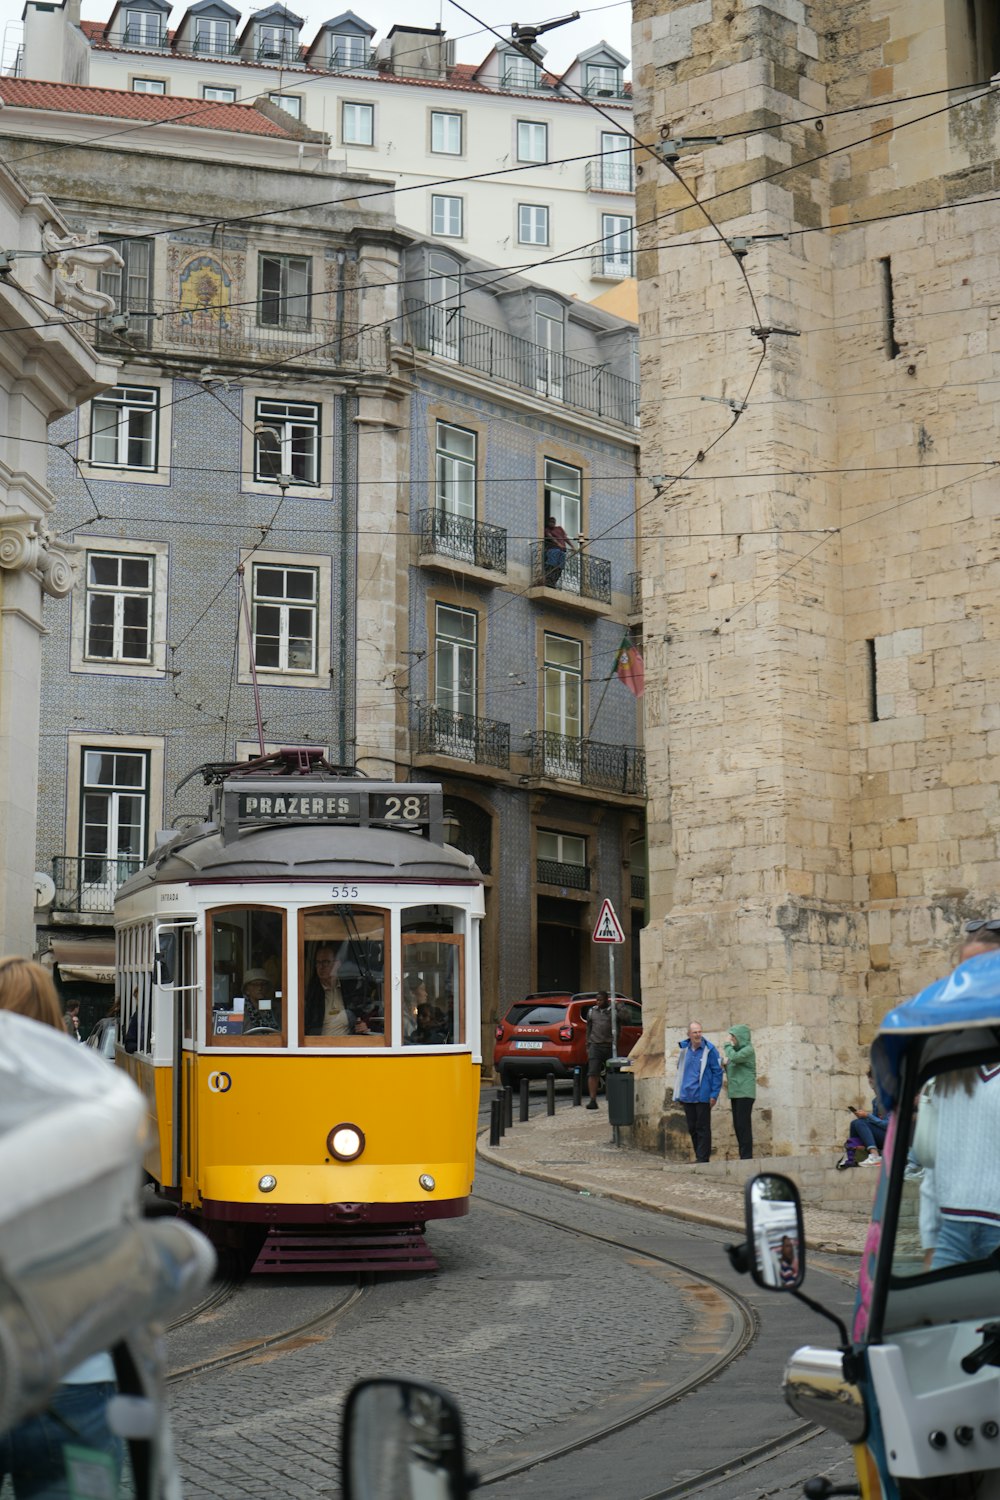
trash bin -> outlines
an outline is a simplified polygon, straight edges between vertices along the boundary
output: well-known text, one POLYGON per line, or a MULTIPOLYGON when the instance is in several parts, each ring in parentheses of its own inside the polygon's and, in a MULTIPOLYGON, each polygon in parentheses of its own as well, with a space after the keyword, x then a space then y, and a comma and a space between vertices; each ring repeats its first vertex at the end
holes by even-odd
POLYGON ((610 1059, 606 1066, 606 1089, 609 1124, 614 1127, 634 1125, 635 1116, 634 1089, 634 1078, 626 1059, 610 1059))

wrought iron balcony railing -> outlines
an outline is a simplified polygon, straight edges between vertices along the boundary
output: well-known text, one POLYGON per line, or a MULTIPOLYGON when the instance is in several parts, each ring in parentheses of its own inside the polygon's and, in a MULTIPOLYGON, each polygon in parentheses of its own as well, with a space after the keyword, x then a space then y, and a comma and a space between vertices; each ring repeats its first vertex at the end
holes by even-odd
POLYGON ((531 586, 545 586, 558 589, 563 593, 605 604, 611 604, 611 564, 609 560, 593 556, 587 551, 567 551, 562 569, 547 567, 545 563, 545 543, 541 542, 530 545, 531 586))
POLYGON ((632 874, 630 877, 630 894, 632 899, 640 901, 644 901, 646 896, 646 876, 643 874, 632 874))
POLYGON ((155 50, 168 50, 168 37, 166 28, 150 25, 132 24, 126 26, 116 35, 112 34, 106 38, 109 42, 129 48, 155 50))
POLYGON ((586 162, 586 187, 588 191, 633 192, 634 186, 631 163, 626 160, 600 158, 586 162))
POLYGON ((590 867, 539 858, 536 862, 536 877, 538 882, 569 888, 583 890, 590 890, 590 867))
POLYGON ((516 66, 506 70, 501 77, 500 88, 505 91, 526 92, 553 92, 553 85, 543 79, 542 75, 530 67, 522 68, 516 66))
POLYGON ((87 855, 81 857, 55 856, 52 862, 55 887, 54 909, 63 912, 92 913, 112 913, 115 893, 126 880, 144 865, 143 857, 122 855, 108 857, 87 855))
POLYGON ((634 257, 631 251, 621 251, 617 249, 605 249, 594 254, 592 261, 592 276, 612 279, 625 279, 634 276, 634 257))
POLYGON ((420 512, 420 554, 442 556, 502 574, 507 574, 507 529, 454 515, 440 509, 428 509, 420 512))
POLYGON ((415 302, 407 302, 402 339, 437 356, 565 404, 632 427, 638 424, 638 384, 601 366, 590 365, 527 340, 465 317, 459 308, 415 302))
POLYGON ((426 706, 419 709, 417 729, 417 752, 423 754, 443 754, 478 764, 505 770, 509 768, 510 750, 510 732, 508 724, 471 715, 451 712, 434 706, 426 706))
MULTIPOLYGON (((153 301, 127 311, 127 325, 121 327, 122 315, 109 315, 98 320, 95 339, 100 349, 125 355, 136 348, 195 354, 199 357, 264 362, 296 355, 297 366, 341 367, 382 372, 389 368, 389 337, 386 329, 346 330, 339 324, 308 318, 296 319, 296 328, 259 324, 254 310, 221 306, 216 301, 180 307, 177 303, 153 301)), ((213 298, 218 294, 214 280, 209 291, 213 298)))
POLYGON ((334 47, 327 60, 327 66, 329 71, 337 73, 349 73, 367 71, 376 71, 376 54, 374 50, 367 51, 361 56, 354 54, 346 53, 341 49, 334 47))
POLYGON ((227 57, 238 53, 239 47, 232 37, 226 37, 196 34, 188 43, 178 42, 176 38, 174 42, 175 50, 182 52, 188 50, 199 56, 210 56, 227 57))
POLYGON ((262 39, 257 42, 254 55, 259 62, 280 64, 284 66, 304 66, 299 42, 290 40, 272 40, 262 39))
POLYGON ((586 97, 595 98, 632 99, 631 92, 626 88, 623 80, 619 77, 613 86, 609 86, 607 80, 596 80, 586 83, 581 91, 586 97))
POLYGON ((642 590, 641 586, 642 576, 640 572, 636 571, 629 574, 629 595, 630 599, 629 610, 631 614, 636 615, 642 613, 642 590))
POLYGON ((542 731, 529 735, 529 751, 533 775, 537 777, 574 782, 584 787, 627 795, 640 796, 645 795, 645 757, 642 749, 542 731))

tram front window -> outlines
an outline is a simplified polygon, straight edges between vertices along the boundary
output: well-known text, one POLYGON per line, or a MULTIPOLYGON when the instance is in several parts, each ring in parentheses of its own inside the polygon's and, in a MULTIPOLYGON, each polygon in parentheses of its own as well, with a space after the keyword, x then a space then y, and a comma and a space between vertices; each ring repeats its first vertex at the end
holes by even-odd
POLYGON ((381 1046, 387 1044, 384 999, 384 983, 387 919, 383 911, 351 906, 336 906, 303 912, 300 945, 300 992, 302 996, 302 1030, 306 1045, 339 1046, 381 1046))
POLYGON ((404 1045, 436 1045, 461 1044, 465 1043, 463 965, 464 941, 461 930, 463 915, 445 907, 412 908, 403 915, 403 986, 401 1038, 404 1045))
POLYGON ((229 907, 213 911, 210 924, 211 1010, 208 1029, 210 1042, 221 1045, 279 1045, 285 1041, 284 980, 284 912, 256 907, 229 907))

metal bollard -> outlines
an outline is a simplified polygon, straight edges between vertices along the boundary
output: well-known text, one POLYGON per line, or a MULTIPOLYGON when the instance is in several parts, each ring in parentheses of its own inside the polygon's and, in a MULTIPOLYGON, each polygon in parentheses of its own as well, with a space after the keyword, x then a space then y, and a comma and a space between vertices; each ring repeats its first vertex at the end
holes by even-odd
POLYGON ((547 1115, 552 1116, 555 1114, 555 1080, 554 1075, 548 1073, 546 1080, 547 1100, 546 1098, 547 1115))
POLYGON ((574 1069, 573 1082, 573 1095, 572 1100, 573 1106, 579 1107, 582 1102, 582 1071, 579 1066, 574 1069))
POLYGON ((490 1146, 498 1146, 500 1143, 501 1134, 500 1123, 500 1106, 498 1101, 495 1099, 490 1102, 490 1146))
POLYGON ((504 1091, 502 1088, 497 1090, 496 1103, 499 1125, 499 1132, 501 1137, 504 1136, 506 1128, 506 1114, 504 1096, 504 1091))
POLYGON ((505 1128, 511 1128, 513 1124, 513 1091, 511 1086, 507 1085, 503 1089, 504 1124, 505 1128))
POLYGON ((520 1078, 519 1097, 519 1122, 527 1122, 529 1118, 529 1080, 525 1077, 520 1078))

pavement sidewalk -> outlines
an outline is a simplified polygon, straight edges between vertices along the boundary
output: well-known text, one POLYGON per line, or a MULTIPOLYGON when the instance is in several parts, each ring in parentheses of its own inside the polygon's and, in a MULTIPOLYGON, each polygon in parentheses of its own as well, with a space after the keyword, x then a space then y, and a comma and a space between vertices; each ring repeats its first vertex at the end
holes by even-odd
MULTIPOLYGON (((689 1221, 716 1226, 744 1238, 744 1181, 759 1170, 780 1170, 799 1181, 795 1161, 780 1159, 679 1164, 631 1146, 629 1128, 621 1129, 622 1145, 615 1145, 603 1097, 598 1111, 590 1111, 559 1096, 553 1117, 533 1097, 531 1119, 519 1123, 517 1099, 514 1103, 514 1120, 497 1147, 490 1147, 488 1130, 478 1138, 478 1156, 514 1172, 571 1188, 581 1193, 628 1202, 689 1221)), ((810 1163, 811 1193, 804 1193, 806 1238, 809 1248, 860 1256, 865 1241, 871 1201, 879 1174, 874 1168, 839 1175, 830 1163, 827 1190, 833 1201, 824 1202, 824 1173, 810 1163), (851 1187, 847 1202, 842 1190, 851 1187)))

